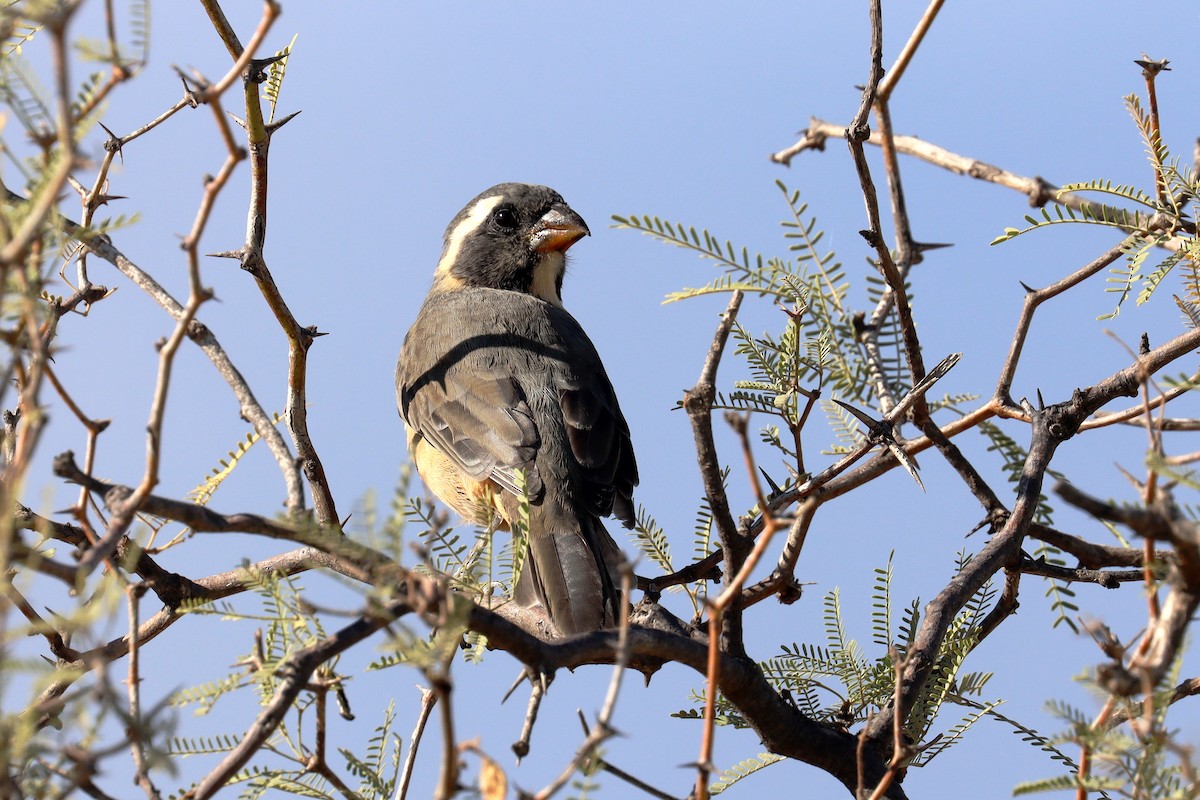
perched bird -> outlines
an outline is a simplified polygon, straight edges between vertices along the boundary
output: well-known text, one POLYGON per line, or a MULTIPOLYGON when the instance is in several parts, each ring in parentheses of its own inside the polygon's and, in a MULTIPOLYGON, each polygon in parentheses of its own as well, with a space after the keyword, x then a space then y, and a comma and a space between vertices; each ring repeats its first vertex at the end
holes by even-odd
POLYGON ((529 506, 528 556, 512 596, 522 607, 542 607, 561 634, 572 634, 616 623, 621 552, 598 519, 611 514, 630 527, 633 523, 632 491, 639 481, 629 430, 597 351, 577 321, 564 309, 561 294, 568 247, 590 233, 584 221, 552 188, 509 182, 488 189, 471 201, 449 224, 431 288, 401 348, 396 377, 400 415, 406 423, 410 455, 427 488, 471 522, 508 526, 519 514, 518 470, 523 473, 529 506))

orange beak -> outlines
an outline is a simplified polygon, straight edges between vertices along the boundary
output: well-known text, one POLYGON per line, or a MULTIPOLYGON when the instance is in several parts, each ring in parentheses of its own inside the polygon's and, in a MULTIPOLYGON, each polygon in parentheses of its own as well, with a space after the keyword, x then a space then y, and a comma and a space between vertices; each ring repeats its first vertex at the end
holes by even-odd
POLYGON ((570 208, 552 207, 534 226, 530 235, 530 245, 533 252, 542 253, 557 251, 565 251, 577 241, 590 233, 585 221, 570 208))

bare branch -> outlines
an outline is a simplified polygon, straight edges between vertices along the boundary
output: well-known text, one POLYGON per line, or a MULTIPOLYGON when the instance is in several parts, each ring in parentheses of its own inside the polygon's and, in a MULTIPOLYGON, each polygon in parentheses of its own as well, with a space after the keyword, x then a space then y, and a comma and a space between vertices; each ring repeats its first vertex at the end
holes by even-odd
POLYGON ((281 679, 274 695, 228 755, 195 786, 190 795, 195 800, 203 800, 213 796, 226 785, 231 777, 241 770, 274 732, 287 712, 307 685, 315 670, 331 658, 370 636, 390 622, 393 616, 404 612, 406 608, 403 602, 394 602, 376 616, 359 618, 332 635, 293 654, 279 668, 281 679))
POLYGON ((932 0, 894 63, 881 80, 877 92, 878 99, 884 103, 890 100, 892 93, 928 32, 943 4, 944 0, 932 0))
MULTIPOLYGON (((298 466, 272 419, 258 402, 245 379, 237 369, 210 329, 196 319, 187 326, 187 336, 199 346, 229 385, 238 401, 242 416, 249 421, 274 455, 283 475, 288 497, 287 504, 292 511, 301 511, 304 507, 302 483, 298 466)), ((69 234, 79 237, 88 250, 114 266, 159 304, 176 322, 184 317, 186 310, 162 286, 115 247, 107 236, 96 236, 88 234, 77 225, 64 218, 60 220, 69 234)), ((18 196, 8 192, 9 199, 22 200, 18 196)))
POLYGON ((716 331, 697 384, 685 393, 684 406, 691 419, 699 464, 706 494, 722 542, 727 574, 735 574, 740 564, 738 560, 741 547, 734 549, 730 544, 738 537, 721 476, 721 470, 712 430, 711 409, 716 393, 716 374, 728 337, 744 295, 739 291, 733 294, 716 331))
POLYGON ((437 695, 431 690, 421 687, 417 687, 422 695, 421 704, 411 738, 410 743, 396 791, 396 800, 406 800, 408 789, 412 776, 419 745, 423 735, 427 721, 437 701, 437 695))
MULTIPOLYGON (((616 733, 611 723, 626 666, 629 662, 629 650, 630 608, 628 603, 622 603, 617 635, 616 650, 613 656, 613 669, 603 705, 597 717, 596 724, 588 730, 584 741, 578 749, 570 765, 553 781, 535 796, 535 800, 548 800, 564 786, 573 774, 582 769, 591 760, 601 744, 616 733)), ((629 562, 622 562, 622 597, 628 597, 632 589, 633 575, 629 562)))
POLYGON ((137 639, 138 619, 138 606, 142 592, 139 587, 131 586, 126 589, 130 634, 130 645, 127 684, 129 703, 129 716, 132 723, 129 733, 133 761, 136 769, 135 781, 151 800, 157 800, 160 796, 149 775, 149 766, 146 758, 144 738, 145 730, 141 707, 140 690, 141 679, 139 659, 140 644, 137 639))
MULTIPOLYGON (((895 135, 892 141, 897 152, 912 156, 957 174, 993 183, 1026 195, 1031 206, 1040 207, 1050 202, 1077 210, 1085 210, 1098 218, 1111 218, 1114 208, 1087 201, 1076 194, 1062 192, 1060 187, 1040 177, 1021 176, 980 160, 958 154, 913 136, 895 135)), ((797 143, 772 155, 772 161, 786 165, 798 154, 806 150, 824 150, 825 141, 831 137, 840 138, 845 135, 845 127, 813 117, 797 143)), ((1181 249, 1185 243, 1183 239, 1176 237, 1167 239, 1158 246, 1173 251, 1181 249)), ((1130 213, 1135 224, 1140 229, 1150 220, 1150 215, 1130 213)), ((879 133, 872 133, 865 141, 870 144, 881 145, 883 140, 879 133)))

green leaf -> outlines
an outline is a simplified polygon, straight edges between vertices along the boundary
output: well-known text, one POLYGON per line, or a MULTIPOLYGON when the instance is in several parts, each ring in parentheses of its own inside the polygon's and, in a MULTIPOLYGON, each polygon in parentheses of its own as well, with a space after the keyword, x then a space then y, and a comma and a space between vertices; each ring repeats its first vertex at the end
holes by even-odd
POLYGON ((710 785, 709 790, 712 795, 720 794, 742 779, 772 764, 784 760, 782 756, 767 752, 763 752, 756 757, 747 758, 741 761, 720 773, 720 777, 710 785))

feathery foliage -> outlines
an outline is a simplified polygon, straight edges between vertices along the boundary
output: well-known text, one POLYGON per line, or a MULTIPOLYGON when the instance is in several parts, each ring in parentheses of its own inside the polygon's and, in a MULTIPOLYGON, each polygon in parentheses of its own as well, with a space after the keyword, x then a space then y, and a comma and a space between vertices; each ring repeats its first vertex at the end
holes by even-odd
MULTIPOLYGON (((213 467, 209 475, 205 477, 203 482, 189 491, 188 496, 195 504, 203 506, 208 504, 214 494, 227 479, 231 476, 241 460, 262 437, 256 432, 251 431, 246 434, 244 439, 237 442, 232 450, 228 451, 226 457, 218 460, 218 466, 213 467)), ((272 424, 277 425, 282 421, 283 417, 281 413, 277 412, 272 415, 272 424)))
MULTIPOLYGON (((905 608, 893 630, 892 564, 890 556, 886 566, 876 569, 870 612, 871 644, 880 653, 872 658, 847 630, 837 587, 826 594, 823 600, 825 643, 821 645, 806 643, 782 645, 780 654, 759 664, 766 678, 808 717, 844 728, 862 724, 893 701, 895 672, 915 638, 920 618, 920 599, 914 599, 905 608)), ((938 652, 932 678, 917 699, 905 732, 917 746, 929 742, 911 761, 911 766, 922 766, 958 742, 978 720, 992 715, 1002 701, 979 702, 968 697, 982 693, 991 673, 962 673, 964 662, 978 642, 978 632, 996 593, 990 581, 972 597, 952 622, 950 630, 938 652), (965 706, 967 713, 942 734, 930 736, 936 718, 946 704, 965 706)), ((717 723, 744 727, 746 722, 738 710, 717 696, 717 723)), ((702 719, 703 713, 696 709, 686 709, 673 715, 684 719, 702 719)), ((692 699, 702 708, 705 693, 693 690, 692 699)), ((959 569, 969 560, 969 554, 959 553, 959 569)))
POLYGON ((1082 748, 1090 754, 1090 769, 1086 772, 1068 759, 1059 759, 1069 772, 1047 778, 1020 783, 1013 794, 1023 795, 1057 790, 1064 787, 1081 788, 1098 792, 1103 797, 1118 797, 1180 799, 1196 797, 1195 765, 1190 750, 1172 743, 1177 732, 1166 729, 1166 715, 1171 706, 1182 663, 1182 657, 1176 659, 1161 684, 1142 703, 1113 695, 1098 676, 1099 670, 1087 672, 1077 679, 1090 693, 1108 698, 1114 712, 1097 719, 1063 700, 1047 703, 1048 711, 1065 726, 1058 734, 1044 739, 1046 743, 1054 746, 1067 744, 1082 748), (1124 724, 1114 724, 1113 716, 1118 716, 1124 724))
MULTIPOLYGON (((197 714, 208 714, 222 698, 250 691, 263 703, 273 698, 286 672, 280 668, 292 654, 327 637, 317 611, 302 599, 302 588, 295 576, 247 569, 242 578, 259 598, 260 610, 244 611, 227 602, 190 605, 185 613, 218 616, 225 623, 248 623, 254 626, 253 647, 237 664, 239 670, 215 680, 176 691, 171 702, 178 707, 194 707, 197 714)), ((268 743, 267 750, 278 762, 269 767, 258 763, 242 771, 231 783, 243 785, 242 797, 260 797, 274 789, 289 791, 304 797, 331 798, 342 796, 309 768, 311 752, 305 743, 306 717, 319 713, 318 695, 334 694, 341 703, 342 677, 336 673, 337 657, 320 666, 268 743)), ((389 704, 382 724, 374 729, 361 757, 341 748, 348 772, 362 780, 358 796, 365 798, 387 798, 393 793, 399 766, 399 739, 390 730, 395 721, 394 708, 389 704)), ((240 732, 199 737, 171 737, 168 754, 174 757, 224 754, 236 748, 243 737, 240 732)), ((173 797, 184 794, 182 787, 173 797)))
POLYGON ((740 353, 748 358, 756 381, 770 384, 776 397, 796 392, 801 381, 814 381, 818 386, 828 382, 847 397, 860 400, 867 396, 866 369, 862 352, 854 337, 852 313, 845 304, 850 285, 834 253, 821 248, 822 233, 797 192, 776 180, 790 214, 781 224, 790 258, 752 255, 746 246, 740 248, 706 231, 682 224, 673 224, 653 216, 613 216, 616 227, 639 231, 665 243, 691 250, 720 267, 722 273, 704 286, 669 294, 668 302, 742 290, 790 307, 783 334, 757 339, 744 331, 737 335, 740 353))
POLYGON ((401 762, 400 757, 402 746, 401 738, 392 730, 396 720, 394 699, 386 707, 383 721, 374 729, 361 758, 346 748, 337 748, 346 762, 348 771, 361 780, 356 796, 364 800, 385 800, 394 796, 401 762))
MULTIPOLYGON (((647 215, 614 216, 615 227, 638 231, 665 243, 690 250, 718 266, 719 274, 708 284, 668 295, 669 302, 743 290, 774 301, 783 313, 781 331, 756 334, 736 320, 730 329, 735 351, 749 372, 749 378, 735 381, 733 392, 718 392, 712 409, 764 414, 770 419, 760 427, 759 438, 782 459, 782 475, 768 465, 762 469, 774 488, 788 488, 807 476, 801 433, 818 402, 828 417, 837 439, 858 442, 858 425, 831 399, 831 394, 861 405, 875 395, 878 385, 902 395, 910 385, 899 327, 894 314, 886 313, 867 324, 848 307, 849 282, 834 253, 824 248, 822 232, 797 191, 776 180, 790 214, 782 223, 787 257, 767 257, 718 237, 709 231, 647 215), (866 324, 870 329, 871 353, 856 334, 866 324)), ((874 275, 866 280, 867 299, 882 308, 888 288, 874 275)), ((838 443, 824 453, 832 456, 845 451, 838 443)))
POLYGON ((1156 130, 1151 114, 1142 107, 1140 99, 1132 94, 1124 98, 1126 107, 1140 134, 1152 169, 1156 191, 1152 194, 1131 185, 1114 185, 1112 181, 1100 179, 1066 184, 1059 191, 1053 209, 1041 208, 1039 215, 1026 215, 1027 228, 1006 227, 1003 233, 992 241, 993 245, 1008 241, 1030 231, 1067 223, 1091 224, 1116 229, 1124 235, 1121 247, 1125 260, 1124 265, 1110 268, 1105 291, 1118 296, 1113 311, 1098 317, 1103 320, 1115 317, 1138 283, 1136 305, 1146 304, 1169 274, 1181 263, 1188 264, 1183 282, 1194 304, 1197 239, 1192 221, 1200 208, 1197 204, 1196 176, 1193 170, 1182 166, 1179 157, 1173 157, 1156 130), (1080 205, 1077 209, 1064 204, 1062 197, 1084 193, 1101 195, 1142 209, 1091 203, 1080 205), (1168 253, 1147 270, 1146 265, 1151 253, 1164 250, 1168 253))
POLYGON ((289 58, 294 48, 298 35, 296 33, 288 45, 274 54, 274 59, 269 68, 266 81, 263 85, 263 99, 267 102, 269 110, 267 117, 267 123, 274 121, 289 58))
POLYGON ((731 787, 739 781, 774 763, 784 760, 781 756, 768 752, 764 752, 755 757, 751 757, 743 760, 722 771, 719 778, 710 785, 709 790, 712 795, 720 794, 731 787))

